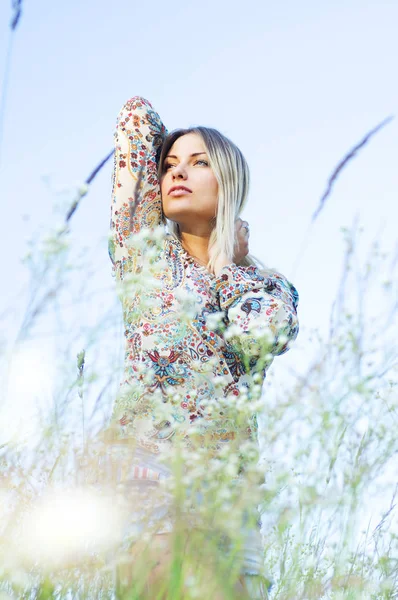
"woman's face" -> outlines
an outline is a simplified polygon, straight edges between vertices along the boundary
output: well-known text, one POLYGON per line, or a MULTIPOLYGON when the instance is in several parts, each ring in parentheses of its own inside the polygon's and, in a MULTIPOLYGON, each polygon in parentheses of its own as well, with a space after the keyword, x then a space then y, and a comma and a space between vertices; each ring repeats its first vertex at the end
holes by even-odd
POLYGON ((164 161, 163 168, 163 173, 160 180, 163 212, 167 218, 178 223, 184 229, 191 231, 210 232, 214 225, 212 221, 216 215, 218 194, 218 183, 210 166, 204 143, 201 137, 196 132, 180 136, 174 143, 164 161))

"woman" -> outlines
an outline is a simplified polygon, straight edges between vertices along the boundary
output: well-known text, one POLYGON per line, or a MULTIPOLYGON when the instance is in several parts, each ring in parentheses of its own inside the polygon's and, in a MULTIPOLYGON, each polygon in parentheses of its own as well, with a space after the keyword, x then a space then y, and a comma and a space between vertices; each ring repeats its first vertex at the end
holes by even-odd
MULTIPOLYGON (((257 374, 257 390, 275 356, 286 352, 298 333, 297 306, 299 293, 279 272, 260 269, 248 254, 249 227, 239 217, 247 197, 249 177, 246 161, 237 147, 216 130, 200 127, 168 133, 147 99, 134 97, 123 106, 117 120, 113 182, 110 251, 115 276, 120 284, 126 336, 125 375, 111 420, 117 441, 135 440, 135 447, 125 479, 152 491, 158 482, 172 474, 162 458, 178 442, 188 449, 206 449, 215 457, 228 444, 236 444, 237 449, 257 435, 256 416, 252 415, 249 423, 235 418, 231 408, 240 401, 249 403, 253 398, 253 376, 257 374)), ((258 531, 248 536, 240 581, 241 598, 266 598, 261 569, 261 539, 258 531)), ((173 524, 157 529, 157 539, 165 539, 173 524)), ((154 516, 161 514, 161 506, 154 516)))

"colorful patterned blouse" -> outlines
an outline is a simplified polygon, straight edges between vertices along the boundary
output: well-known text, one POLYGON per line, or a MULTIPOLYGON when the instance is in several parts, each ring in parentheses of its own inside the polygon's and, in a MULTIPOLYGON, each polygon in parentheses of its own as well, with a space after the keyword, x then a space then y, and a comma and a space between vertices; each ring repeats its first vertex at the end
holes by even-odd
POLYGON ((223 268, 217 278, 185 252, 179 240, 166 231, 157 173, 157 157, 167 131, 149 102, 141 97, 133 97, 123 107, 118 117, 115 135, 115 146, 109 251, 122 302, 126 342, 124 376, 111 420, 115 424, 118 439, 134 438, 139 446, 157 454, 178 435, 190 446, 193 431, 217 450, 231 439, 252 439, 258 430, 255 413, 239 424, 229 408, 239 400, 252 400, 253 378, 261 385, 274 356, 286 353, 299 330, 297 315, 298 294, 294 286, 281 274, 273 270, 261 271, 255 266, 243 267, 231 264, 223 268), (264 339, 269 342, 264 352, 264 339))

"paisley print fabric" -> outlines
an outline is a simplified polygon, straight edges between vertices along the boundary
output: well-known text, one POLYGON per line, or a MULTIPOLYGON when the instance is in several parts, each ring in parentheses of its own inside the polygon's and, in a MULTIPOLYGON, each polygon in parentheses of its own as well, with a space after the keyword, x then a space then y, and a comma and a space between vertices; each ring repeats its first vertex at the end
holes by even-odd
POLYGON ((238 435, 243 439, 257 435, 255 414, 249 427, 238 425, 227 411, 213 409, 217 399, 228 399, 232 404, 244 392, 250 399, 250 386, 253 374, 262 358, 261 375, 263 379, 274 357, 286 352, 298 334, 297 306, 299 297, 296 288, 281 274, 272 270, 262 272, 256 267, 243 267, 231 264, 223 268, 219 276, 215 277, 185 252, 179 240, 167 232, 162 213, 160 191, 157 175, 157 160, 162 142, 167 132, 160 118, 146 99, 137 96, 130 99, 121 109, 116 123, 109 251, 122 302, 126 341, 124 376, 111 420, 118 439, 134 438, 140 447, 158 455, 178 435, 189 445, 192 439, 188 434, 192 425, 212 443, 215 452, 238 435), (149 241, 143 245, 140 235, 146 229, 155 230, 164 226, 164 234, 157 245, 149 241), (269 340, 267 355, 264 359, 264 339, 269 340), (157 274, 151 273, 147 265, 158 266, 157 274), (129 281, 130 287, 122 286, 129 281))

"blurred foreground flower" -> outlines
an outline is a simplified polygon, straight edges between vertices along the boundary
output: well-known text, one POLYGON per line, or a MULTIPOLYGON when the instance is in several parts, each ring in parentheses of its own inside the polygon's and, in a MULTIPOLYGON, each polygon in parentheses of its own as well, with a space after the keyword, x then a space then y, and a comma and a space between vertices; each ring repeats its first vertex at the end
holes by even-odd
POLYGON ((24 514, 18 525, 13 531, 12 544, 16 559, 28 566, 36 564, 46 569, 67 567, 88 559, 92 553, 106 553, 115 548, 122 535, 124 512, 116 495, 110 492, 100 494, 88 488, 63 489, 59 488, 49 490, 31 506, 28 512, 24 514))

